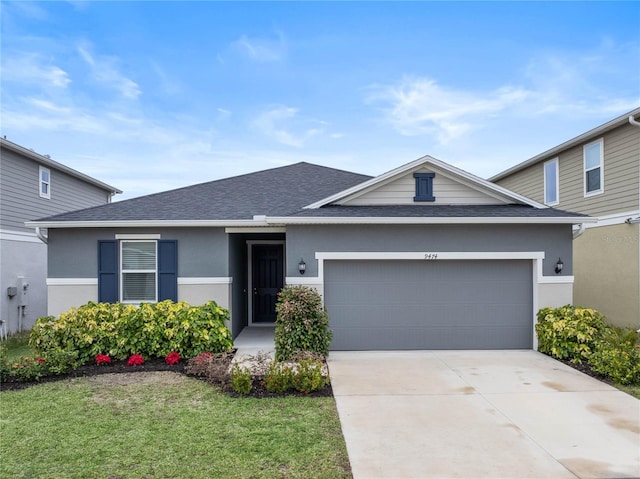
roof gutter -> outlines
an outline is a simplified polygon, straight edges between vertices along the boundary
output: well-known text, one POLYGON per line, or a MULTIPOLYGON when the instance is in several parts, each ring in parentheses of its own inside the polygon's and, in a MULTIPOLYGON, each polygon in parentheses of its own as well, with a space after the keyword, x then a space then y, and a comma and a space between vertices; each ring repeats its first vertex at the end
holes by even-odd
POLYGON ((48 244, 48 237, 43 234, 40 227, 36 225, 35 229, 35 233, 38 238, 45 244, 48 244))
POLYGON ((628 120, 630 124, 636 126, 636 127, 640 127, 640 122, 636 121, 633 115, 632 115, 630 116, 629 116, 628 120))
POLYGON ((301 217, 268 217, 267 222, 273 225, 303 225, 326 224, 391 224, 395 225, 402 224, 571 224, 596 223, 598 218, 586 217, 312 217, 301 217))
POLYGON ((578 225, 579 229, 573 232, 573 237, 574 241, 576 239, 584 233, 585 229, 585 224, 583 223, 581 223, 578 225))

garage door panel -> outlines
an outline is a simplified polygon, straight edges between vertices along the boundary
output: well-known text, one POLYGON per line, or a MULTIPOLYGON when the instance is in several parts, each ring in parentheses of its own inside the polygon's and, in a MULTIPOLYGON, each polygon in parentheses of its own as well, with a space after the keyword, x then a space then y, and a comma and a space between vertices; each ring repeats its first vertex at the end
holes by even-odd
POLYGON ((330 316, 330 324, 334 334, 332 349, 473 349, 530 348, 532 344, 532 262, 526 261, 326 261, 325 266, 325 303, 330 316))

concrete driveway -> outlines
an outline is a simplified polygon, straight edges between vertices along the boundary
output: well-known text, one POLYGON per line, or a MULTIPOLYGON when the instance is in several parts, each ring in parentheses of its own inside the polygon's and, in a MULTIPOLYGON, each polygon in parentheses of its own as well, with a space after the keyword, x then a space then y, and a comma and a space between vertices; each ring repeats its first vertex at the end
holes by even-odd
POLYGON ((535 351, 411 351, 407 352, 331 352, 328 362, 334 394, 355 479, 394 478, 536 478, 640 478, 640 401, 535 351))

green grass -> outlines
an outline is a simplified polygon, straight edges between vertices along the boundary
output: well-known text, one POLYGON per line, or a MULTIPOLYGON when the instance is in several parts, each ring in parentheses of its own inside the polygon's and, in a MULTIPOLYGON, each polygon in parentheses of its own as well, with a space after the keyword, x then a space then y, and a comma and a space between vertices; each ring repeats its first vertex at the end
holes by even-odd
POLYGON ((615 384, 615 387, 622 391, 627 393, 633 396, 638 399, 640 399, 640 385, 627 385, 615 384))
POLYGON ((21 356, 34 356, 34 351, 30 347, 28 343, 30 331, 24 331, 12 334, 5 341, 0 341, 0 345, 6 348, 8 359, 15 359, 21 356))
POLYGON ((351 478, 346 450, 333 398, 288 397, 264 399, 228 397, 204 382, 172 373, 145 376, 135 375, 125 384, 126 375, 109 375, 63 381, 39 385, 24 390, 3 392, 0 398, 0 427, 3 439, 0 443, 0 477, 25 478, 214 478, 351 478))

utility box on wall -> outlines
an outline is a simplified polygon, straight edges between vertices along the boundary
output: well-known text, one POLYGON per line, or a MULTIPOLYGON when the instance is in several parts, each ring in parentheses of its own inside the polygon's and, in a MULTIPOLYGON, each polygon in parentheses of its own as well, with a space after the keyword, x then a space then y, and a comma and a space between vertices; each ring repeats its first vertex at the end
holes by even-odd
POLYGON ((18 306, 24 307, 28 306, 29 298, 28 289, 29 291, 29 284, 26 277, 18 276, 17 295, 18 302, 18 306))

